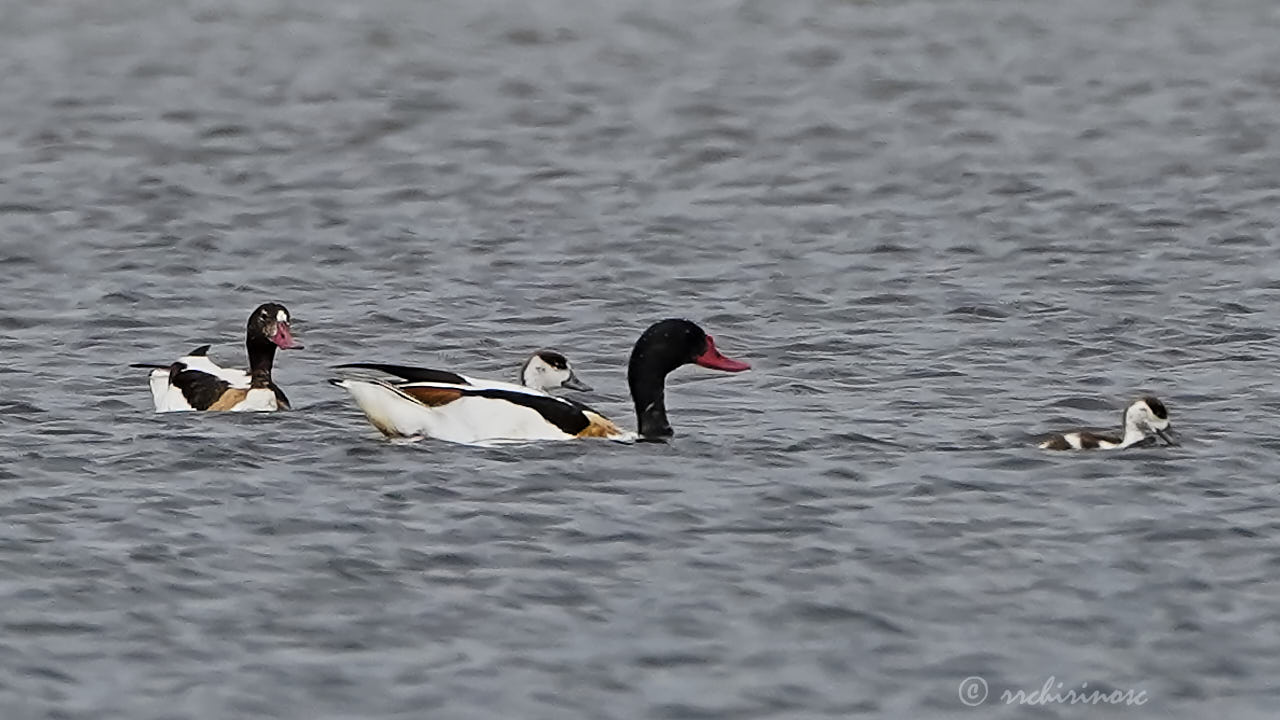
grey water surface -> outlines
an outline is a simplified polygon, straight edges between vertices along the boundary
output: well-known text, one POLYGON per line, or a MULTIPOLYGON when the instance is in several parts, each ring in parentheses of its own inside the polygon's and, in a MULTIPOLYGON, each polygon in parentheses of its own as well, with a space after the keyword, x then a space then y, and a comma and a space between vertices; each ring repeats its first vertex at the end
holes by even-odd
POLYGON ((895 718, 1272 717, 1280 700, 1280 338, 1280 6, 1267 0, 680 1, 119 0, 0 3, 0 718, 31 718, 895 718), (668 315, 694 318, 754 371, 736 376, 683 368, 668 383, 674 442, 628 446, 598 442, 490 449, 382 440, 328 377, 336 362, 390 361, 508 377, 535 346, 562 348, 596 391, 578 397, 632 428, 624 375, 627 353, 642 328, 668 315), (224 364, 243 364, 243 323, 254 305, 284 301, 306 350, 280 354, 276 374, 296 411, 272 416, 153 415, 141 362, 166 362, 202 343, 224 364), (1165 399, 1184 445, 1111 454, 1049 454, 1030 446, 1038 432, 1118 423, 1123 404, 1142 390, 1165 399), (999 695, 1052 683, 1144 693, 1141 706, 1007 705, 999 695), (990 694, 976 709, 958 688, 973 676, 990 694))

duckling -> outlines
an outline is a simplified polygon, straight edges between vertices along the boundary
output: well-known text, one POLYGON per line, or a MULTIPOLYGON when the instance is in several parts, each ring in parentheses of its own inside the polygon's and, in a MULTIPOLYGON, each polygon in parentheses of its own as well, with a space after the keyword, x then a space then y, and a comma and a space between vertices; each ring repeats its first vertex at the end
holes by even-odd
POLYGON ((539 349, 532 354, 520 368, 519 379, 523 386, 539 390, 547 391, 559 388, 588 392, 593 389, 578 378, 571 364, 565 355, 557 351, 548 349, 539 349))
POLYGON ((1037 445, 1041 449, 1058 450, 1124 449, 1157 437, 1168 445, 1177 445, 1166 407, 1159 399, 1149 395, 1138 398, 1127 407, 1122 418, 1122 434, 1117 434, 1080 430, 1054 435, 1037 445))

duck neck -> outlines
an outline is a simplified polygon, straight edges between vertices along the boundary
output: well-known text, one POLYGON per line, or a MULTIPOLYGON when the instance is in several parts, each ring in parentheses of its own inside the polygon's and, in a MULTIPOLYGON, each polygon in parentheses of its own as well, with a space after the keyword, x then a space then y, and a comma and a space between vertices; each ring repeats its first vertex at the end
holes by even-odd
POLYGON ((1132 423, 1126 423, 1125 430, 1119 448, 1123 449, 1142 442, 1147 439, 1148 435, 1144 430, 1137 425, 1132 423))
POLYGON ((628 381, 637 416, 638 432, 642 438, 664 438, 672 436, 674 433, 668 422, 665 405, 665 378, 668 372, 644 362, 645 357, 633 355, 628 371, 628 381))
MULTIPOLYGON (((536 385, 529 370, 534 358, 531 357, 524 362, 519 371, 516 379, 517 383, 526 387, 534 388, 536 385)), ((538 389, 544 388, 535 388, 538 389)))
POLYGON ((265 373, 265 377, 270 380, 276 348, 275 344, 267 340, 251 337, 246 340, 246 344, 251 374, 265 373))
POLYGON ((1142 442, 1148 437, 1148 434, 1140 422, 1137 418, 1130 418, 1130 408, 1126 408, 1122 416, 1122 420, 1124 431, 1121 441, 1116 449, 1123 449, 1142 442))

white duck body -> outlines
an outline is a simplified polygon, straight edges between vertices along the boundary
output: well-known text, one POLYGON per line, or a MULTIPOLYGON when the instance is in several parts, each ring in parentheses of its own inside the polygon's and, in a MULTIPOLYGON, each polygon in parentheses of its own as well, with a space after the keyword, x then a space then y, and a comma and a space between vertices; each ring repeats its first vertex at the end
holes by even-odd
POLYGON ((575 439, 588 430, 614 439, 627 440, 627 435, 597 414, 576 404, 539 390, 504 382, 467 378, 468 384, 432 383, 423 382, 393 383, 376 378, 348 377, 330 382, 348 390, 369 421, 388 437, 428 437, 461 444, 486 444, 496 441, 519 442, 575 439), (548 415, 571 417, 575 412, 586 417, 588 427, 576 434, 548 419, 548 415))
POLYGON ((329 381, 347 390, 372 424, 389 437, 424 436, 457 443, 478 444, 578 439, 591 437, 630 442, 641 436, 657 439, 671 435, 663 400, 663 383, 669 371, 690 362, 735 373, 750 366, 725 357, 716 350, 713 340, 694 324, 680 319, 658 322, 643 334, 633 350, 628 375, 640 425, 640 435, 625 430, 585 405, 554 396, 537 389, 495 381, 474 379, 448 372, 401 366, 358 363, 338 367, 375 370, 400 377, 407 382, 390 382, 376 378, 349 376, 329 381))
POLYGON ((269 376, 258 375, 253 378, 240 371, 219 368, 211 362, 203 363, 198 370, 184 362, 185 358, 178 361, 168 369, 153 369, 149 380, 156 412, 209 411, 253 412, 272 412, 289 407, 281 392, 271 382, 269 376), (210 367, 223 371, 222 376, 208 371, 210 367), (191 397, 200 398, 198 407, 192 404, 191 397))
MULTIPOLYGON (((149 383, 156 412, 190 411, 195 410, 188 401, 180 387, 171 384, 172 366, 165 368, 155 368, 149 375, 149 383)), ((176 360, 187 369, 206 373, 227 383, 230 388, 241 389, 249 389, 251 380, 249 373, 243 370, 220 367, 206 356, 210 346, 203 346, 176 360)), ((269 408, 265 402, 256 400, 259 394, 255 394, 254 409, 265 410, 277 410, 273 392, 269 394, 273 397, 269 408)))

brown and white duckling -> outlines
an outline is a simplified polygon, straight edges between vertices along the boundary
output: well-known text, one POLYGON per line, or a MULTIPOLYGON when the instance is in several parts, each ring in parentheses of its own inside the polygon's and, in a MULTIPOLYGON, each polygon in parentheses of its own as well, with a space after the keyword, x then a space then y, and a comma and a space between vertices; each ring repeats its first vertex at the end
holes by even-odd
POLYGON ((417 382, 439 382, 479 387, 486 386, 505 386, 526 388, 542 392, 548 392, 560 388, 589 392, 592 388, 580 380, 568 358, 557 350, 541 349, 536 351, 522 364, 518 373, 519 386, 499 381, 479 379, 456 373, 400 365, 377 363, 353 363, 336 366, 341 369, 371 370, 398 378, 398 381, 383 381, 392 386, 400 387, 417 382))
POLYGON ((221 367, 208 358, 209 345, 199 347, 170 365, 137 363, 130 367, 150 368, 150 386, 156 412, 191 411, 274 411, 291 407, 283 391, 272 381, 271 373, 276 349, 303 349, 291 335, 289 310, 279 303, 266 303, 254 310, 248 320, 246 330, 246 346, 249 362, 249 371, 221 367))
POLYGON ((741 372, 751 366, 721 355, 712 338, 697 325, 682 319, 667 319, 654 324, 640 336, 632 352, 628 368, 628 380, 637 415, 639 434, 628 432, 585 405, 532 388, 502 382, 474 379, 445 371, 370 364, 343 365, 339 368, 370 369, 393 374, 409 382, 392 382, 364 376, 349 376, 329 381, 348 390, 371 424, 389 437, 428 437, 458 443, 479 444, 501 441, 567 440, 594 437, 618 440, 657 439, 671 436, 664 403, 666 375, 689 362, 725 372, 741 372))
POLYGON ((1177 445, 1166 407, 1159 399, 1149 395, 1138 398, 1127 407, 1122 418, 1122 434, 1117 434, 1079 430, 1052 436, 1038 445, 1040 449, 1060 450, 1124 449, 1157 437, 1168 445, 1177 445))
POLYGON ((562 388, 580 391, 590 391, 592 388, 578 378, 572 365, 564 354, 550 349, 539 349, 532 354, 521 367, 519 377, 521 384, 526 387, 546 391, 562 388))

